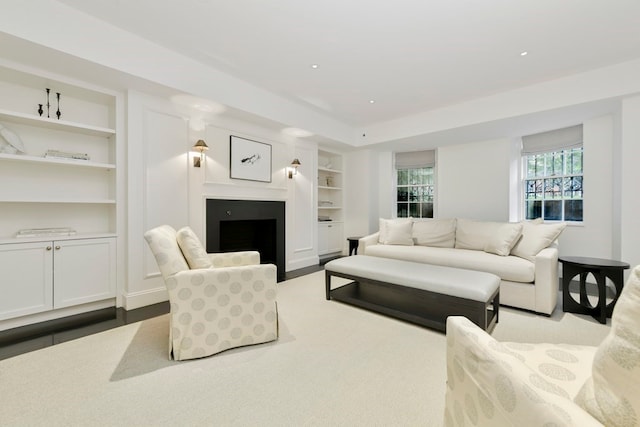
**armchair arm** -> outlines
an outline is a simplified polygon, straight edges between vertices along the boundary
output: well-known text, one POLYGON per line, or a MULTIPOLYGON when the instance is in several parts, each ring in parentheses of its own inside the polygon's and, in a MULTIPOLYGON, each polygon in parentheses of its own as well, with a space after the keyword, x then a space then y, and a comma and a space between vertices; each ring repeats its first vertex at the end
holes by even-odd
POLYGON ((557 304, 559 287, 558 268, 558 249, 554 246, 550 246, 540 251, 535 257, 535 270, 534 274, 535 280, 535 311, 541 313, 547 314, 551 315, 557 304))
POLYGON ((214 268, 238 266, 255 265, 260 265, 260 254, 256 251, 240 251, 238 252, 214 253, 208 254, 214 268))
POLYGON ((447 383, 444 420, 444 425, 466 425, 483 426, 510 425, 514 426, 526 424, 534 426, 553 425, 597 426, 602 425, 572 401, 542 388, 534 371, 522 362, 518 356, 466 318, 459 316, 450 316, 447 320, 446 334, 447 346, 447 383))
POLYGON ((361 254, 365 254, 366 256, 366 247, 372 245, 376 245, 378 242, 379 236, 379 232, 375 232, 375 233, 369 235, 361 238, 359 240, 359 250, 361 254))

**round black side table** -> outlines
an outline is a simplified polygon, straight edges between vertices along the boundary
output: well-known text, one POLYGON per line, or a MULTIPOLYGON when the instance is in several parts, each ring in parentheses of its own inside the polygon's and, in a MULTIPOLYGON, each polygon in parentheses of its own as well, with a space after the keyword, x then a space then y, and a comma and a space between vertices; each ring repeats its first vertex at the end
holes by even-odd
POLYGON ((347 239, 349 242, 349 255, 350 257, 354 251, 356 256, 357 255, 357 251, 359 244, 359 239, 362 237, 348 237, 347 239))
POLYGON ((623 270, 630 268, 628 263, 613 260, 594 258, 565 256, 558 258, 562 265, 563 311, 580 314, 589 314, 601 323, 605 325, 607 317, 611 317, 616 302, 622 290, 624 281, 623 270), (598 289, 598 302, 596 306, 591 305, 586 292, 586 277, 590 273, 594 276, 598 289), (575 276, 579 276, 580 301, 578 303, 569 292, 569 286, 571 281, 575 276), (607 305, 606 298, 606 278, 611 280, 615 287, 616 294, 611 302, 607 305))

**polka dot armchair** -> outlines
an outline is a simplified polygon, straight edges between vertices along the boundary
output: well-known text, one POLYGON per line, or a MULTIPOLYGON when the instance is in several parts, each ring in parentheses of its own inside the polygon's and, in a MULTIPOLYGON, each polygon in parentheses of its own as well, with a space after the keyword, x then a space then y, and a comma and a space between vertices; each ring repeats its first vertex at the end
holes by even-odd
POLYGON ((640 265, 632 270, 613 311, 610 332, 598 347, 561 344, 531 344, 498 342, 466 318, 454 316, 447 319, 447 382, 444 419, 444 426, 603 426, 640 426, 640 265))
POLYGON ((260 253, 253 251, 207 254, 197 237, 188 226, 177 231, 166 224, 147 231, 144 236, 155 258, 166 285, 170 303, 169 357, 175 360, 182 360, 204 357, 237 347, 274 341, 278 336, 276 266, 272 264, 260 264, 260 253))

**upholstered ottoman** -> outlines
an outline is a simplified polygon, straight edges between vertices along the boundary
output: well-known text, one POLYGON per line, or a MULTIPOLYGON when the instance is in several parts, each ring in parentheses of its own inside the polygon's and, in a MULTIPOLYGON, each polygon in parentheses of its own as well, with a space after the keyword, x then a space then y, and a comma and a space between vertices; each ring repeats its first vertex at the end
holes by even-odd
POLYGON ((445 331, 447 316, 460 315, 467 317, 481 328, 490 332, 498 321, 500 277, 489 273, 363 255, 358 255, 332 260, 325 265, 326 300, 332 299, 436 329, 445 331), (351 283, 331 289, 331 276, 351 279, 351 283))

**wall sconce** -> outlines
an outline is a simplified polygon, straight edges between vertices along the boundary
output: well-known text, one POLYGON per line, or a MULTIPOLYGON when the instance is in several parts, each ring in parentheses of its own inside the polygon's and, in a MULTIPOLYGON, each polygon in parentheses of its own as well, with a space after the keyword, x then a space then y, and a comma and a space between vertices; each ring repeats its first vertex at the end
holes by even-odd
POLYGON ((193 146, 193 150, 198 152, 200 153, 200 157, 194 157, 194 162, 193 166, 196 167, 201 167, 201 164, 204 160, 204 151, 208 150, 209 147, 207 145, 204 140, 201 139, 196 142, 197 143, 193 146))
POLYGON ((295 158, 288 169, 288 178, 291 179, 292 179, 294 174, 297 175, 298 168, 301 164, 299 160, 296 158, 295 158))

